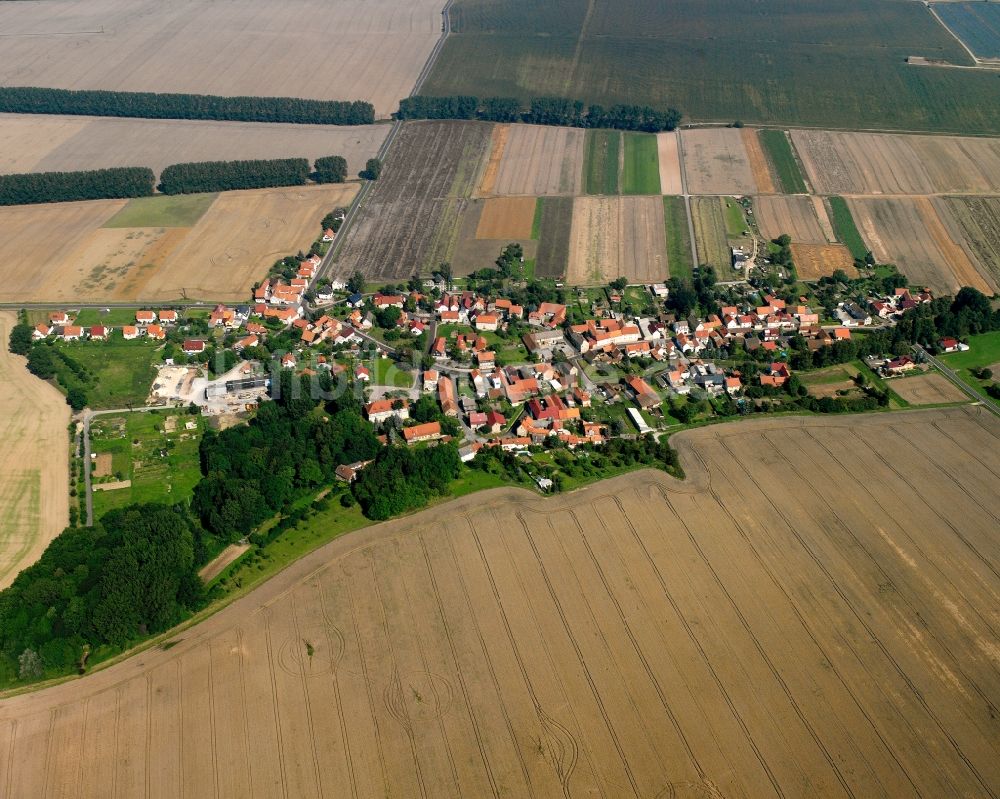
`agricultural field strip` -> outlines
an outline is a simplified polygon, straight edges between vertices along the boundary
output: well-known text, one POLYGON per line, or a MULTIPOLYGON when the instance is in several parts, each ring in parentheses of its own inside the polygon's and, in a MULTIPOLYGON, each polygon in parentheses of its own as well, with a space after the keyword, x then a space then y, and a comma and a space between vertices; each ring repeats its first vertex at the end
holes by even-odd
POLYGON ((347 159, 350 174, 356 176, 368 158, 375 157, 391 126, 382 124, 356 127, 182 120, 157 120, 0 114, 0 172, 11 173, 84 170, 124 166, 149 166, 157 176, 166 165, 183 162, 304 157, 312 163, 318 156, 341 155, 347 159))
POLYGON ((441 36, 441 0, 382 0, 376 3, 346 0, 331 6, 318 0, 294 0, 279 7, 262 0, 249 0, 237 6, 195 0, 182 6, 167 6, 152 0, 99 0, 93 2, 76 0, 57 6, 41 3, 15 9, 0 5, 0 84, 62 88, 194 93, 239 96, 277 96, 371 101, 379 117, 386 118, 397 109, 399 99, 409 95, 441 36))
POLYGON ((116 786, 134 796, 149 779, 175 793, 197 793, 207 783, 218 796, 245 796, 281 781, 289 795, 491 795, 501 785, 514 795, 577 795, 615 784, 617 796, 677 795, 679 790, 714 796, 793 795, 805 784, 813 795, 986 795, 1000 780, 998 746, 982 708, 997 704, 995 636, 989 614, 1000 591, 997 495, 1000 449, 981 445, 1000 436, 996 420, 975 408, 844 419, 761 420, 685 433, 679 440, 690 479, 682 484, 650 471, 606 481, 564 500, 541 501, 520 491, 499 490, 346 536, 303 559, 253 593, 182 636, 169 651, 152 650, 83 679, 0 704, 0 772, 15 795, 37 795, 42 785, 94 795, 116 786), (955 520, 948 509, 958 500, 972 511, 955 520))
POLYGON ((480 188, 482 194, 545 196, 554 195, 576 195, 582 192, 585 131, 579 129, 517 124, 498 126, 494 138, 493 157, 499 156, 494 175, 492 158, 486 169, 484 183, 480 188))
POLYGON ((687 189, 693 195, 708 194, 728 195, 756 194, 758 190, 741 130, 730 128, 707 128, 703 129, 685 129, 680 132, 687 189))
POLYGON ((577 197, 573 202, 573 220, 567 271, 567 282, 576 285, 598 285, 623 276, 636 283, 660 282, 668 276, 663 201, 658 197, 577 197))
POLYGON ((691 211, 694 225, 696 249, 699 263, 713 266, 718 270, 728 269, 732 263, 721 202, 717 196, 699 196, 691 198, 691 211))

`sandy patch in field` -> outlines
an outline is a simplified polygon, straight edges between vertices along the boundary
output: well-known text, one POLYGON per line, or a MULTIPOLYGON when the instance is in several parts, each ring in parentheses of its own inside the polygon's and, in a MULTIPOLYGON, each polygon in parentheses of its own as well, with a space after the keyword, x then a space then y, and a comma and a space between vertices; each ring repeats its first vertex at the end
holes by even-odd
POLYGON ((45 296, 43 286, 63 283, 63 288, 68 290, 71 285, 71 273, 62 272, 67 257, 98 228, 126 205, 127 200, 99 200, 99 201, 0 207, 0 302, 38 301, 55 298, 45 296))
POLYGON ((821 194, 887 194, 992 193, 1000 191, 1000 139, 802 130, 791 131, 793 141, 816 191, 821 194))
POLYGON ((815 280, 821 277, 831 275, 837 270, 843 270, 849 277, 855 277, 858 273, 854 265, 853 258, 847 246, 836 244, 800 244, 793 243, 791 247, 793 259, 798 277, 803 280, 815 280))
POLYGON ((902 377, 889 382, 890 388, 903 399, 913 405, 924 405, 957 402, 962 402, 968 399, 966 395, 939 372, 929 372, 922 375, 902 377))
POLYGON ((675 131, 657 133, 657 143, 661 193, 665 195, 683 195, 683 184, 680 161, 678 139, 679 133, 675 131))
POLYGON ((0 84, 65 88, 194 93, 242 96, 282 96, 320 99, 367 100, 374 103, 378 115, 384 117, 397 110, 399 98, 408 96, 441 33, 441 3, 437 0, 345 0, 332 4, 316 0, 291 0, 280 5, 259 0, 244 0, 237 4, 192 0, 166 4, 150 0, 70 0, 56 4, 34 2, 16 9, 0 4, 0 84))
POLYGON ((0 395, 0 589, 7 587, 21 570, 35 562, 52 539, 68 525, 69 501, 69 441, 67 429, 70 419, 70 410, 62 394, 51 385, 36 378, 26 370, 24 357, 12 355, 7 347, 10 330, 17 321, 14 312, 0 311, 0 381, 4 388, 0 395))
POLYGON ((476 231, 476 239, 531 239, 533 224, 537 201, 532 197, 502 197, 486 199, 476 231))
POLYGON ((663 280, 669 273, 667 262, 663 206, 660 197, 579 197, 574 200, 567 283, 579 285, 599 285, 623 276, 633 283, 649 283, 663 280))
POLYGON ((808 244, 826 244, 827 239, 816 213, 816 208, 809 197, 801 196, 758 196, 753 203, 753 209, 762 234, 772 240, 783 234, 791 236, 793 242, 808 244))
POLYGON ((113 457, 111 453, 99 453, 94 460, 94 467, 92 475, 95 479, 112 475, 113 463, 113 457))
POLYGON ((688 129, 680 133, 688 191, 693 194, 741 195, 758 193, 758 188, 753 173, 741 130, 727 128, 688 129))
POLYGON ((906 199, 902 198, 892 199, 852 198, 847 201, 859 230, 880 263, 895 263, 914 285, 927 285, 938 295, 955 294, 962 285, 969 285, 991 294, 993 290, 973 265, 965 251, 953 241, 941 222, 929 198, 906 199))
POLYGON ((202 623, 100 673, 0 703, 0 763, 12 796, 40 796, 43 784, 56 794, 141 796, 150 784, 173 796, 492 796, 498 776, 510 797, 627 796, 715 799, 720 797, 979 796, 1000 780, 993 724, 983 705, 1000 702, 992 618, 1000 585, 996 575, 999 451, 981 444, 1000 435, 1000 422, 980 409, 963 407, 926 412, 756 420, 686 432, 674 439, 689 478, 681 483, 654 471, 636 472, 546 501, 524 490, 496 489, 340 537, 202 623))
POLYGON ((582 193, 582 176, 585 130, 571 128, 517 124, 511 125, 501 157, 495 183, 495 193, 501 195, 528 195, 532 196, 575 195, 582 193))
POLYGON ((760 194, 773 194, 777 191, 766 154, 755 129, 743 128, 741 132, 753 176, 760 194))
POLYGON ((159 120, 0 114, 0 172, 72 171, 125 166, 149 166, 158 175, 165 166, 175 163, 220 160, 240 160, 303 157, 312 162, 318 157, 340 155, 346 158, 351 175, 364 168, 366 160, 376 155, 389 130, 389 125, 351 126, 332 126, 180 120, 159 120))

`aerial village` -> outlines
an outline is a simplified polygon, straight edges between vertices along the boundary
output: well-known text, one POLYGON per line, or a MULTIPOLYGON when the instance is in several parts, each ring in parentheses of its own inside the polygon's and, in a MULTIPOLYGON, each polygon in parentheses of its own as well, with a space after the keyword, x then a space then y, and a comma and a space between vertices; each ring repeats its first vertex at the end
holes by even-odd
MULTIPOLYGON (((565 304, 544 301, 527 308, 504 296, 460 289, 440 276, 373 292, 340 280, 316 279, 323 260, 315 255, 282 261, 286 267, 255 286, 250 304, 218 307, 199 315, 167 308, 137 310, 134 323, 119 327, 77 325, 67 312, 55 312, 34 330, 36 338, 101 341, 112 337, 165 341, 163 360, 152 388, 149 404, 189 406, 209 415, 246 413, 271 392, 276 376, 285 372, 310 378, 326 371, 341 389, 356 391, 369 421, 389 440, 410 445, 441 440, 455 441, 468 462, 485 446, 515 452, 560 444, 569 449, 655 432, 711 414, 721 401, 748 413, 785 388, 794 371, 787 359, 793 337, 802 337, 811 352, 852 338, 852 331, 890 326, 908 309, 931 300, 930 292, 898 288, 890 295, 840 302, 833 315, 814 310, 804 296, 795 304, 747 286, 745 303, 721 306, 717 314, 684 317, 667 309, 668 285, 610 286, 598 291, 573 290, 574 312, 565 304), (621 311, 624 291, 642 293, 646 314, 621 311)), ((883 378, 902 374, 918 366, 911 356, 875 359, 870 364, 883 378)), ((363 464, 354 464, 341 470, 348 481, 363 464)), ((956 341, 944 341, 943 351, 966 346, 956 341)))

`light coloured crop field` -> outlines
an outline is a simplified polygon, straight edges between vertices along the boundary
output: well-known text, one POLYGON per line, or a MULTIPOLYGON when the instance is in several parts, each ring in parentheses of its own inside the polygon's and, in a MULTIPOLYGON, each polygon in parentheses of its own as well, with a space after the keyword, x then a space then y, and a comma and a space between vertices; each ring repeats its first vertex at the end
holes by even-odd
POLYGON ((33 376, 26 370, 24 358, 10 354, 7 347, 10 330, 17 321, 14 312, 2 311, 0 317, 0 382, 5 387, 0 396, 0 588, 7 588, 21 570, 35 562, 52 539, 68 525, 69 466, 67 428, 70 418, 70 409, 57 389, 33 376))
POLYGON ((741 130, 733 128, 688 129, 680 133, 688 192, 695 194, 711 194, 730 195, 755 194, 758 190, 741 130))
POLYGON ((946 193, 995 193, 1000 191, 1000 139, 799 130, 793 130, 790 135, 816 192, 823 194, 923 194, 946 193))
POLYGON ((87 678, 0 703, 0 777, 10 796, 183 796, 622 797, 704 799, 746 797, 990 796, 1000 787, 1000 744, 990 712, 1000 702, 994 620, 999 590, 996 475, 1000 467, 998 420, 981 410, 963 408, 865 417, 762 420, 685 432, 679 442, 690 478, 684 484, 646 470, 547 501, 511 488, 478 495, 339 538, 162 649, 153 649, 87 678))
POLYGON ((801 244, 792 243, 791 248, 793 260, 798 278, 807 281, 816 280, 821 277, 832 275, 836 270, 841 270, 851 277, 856 277, 858 273, 850 251, 846 246, 837 244, 801 244))
POLYGON ((927 198, 906 199, 851 198, 848 203, 858 229, 880 263, 895 263, 914 285, 927 285, 937 294, 954 294, 963 286, 971 286, 991 295, 994 289, 984 276, 975 267, 965 251, 951 237, 939 218, 932 202, 927 198))
POLYGON ((399 99, 410 94, 441 32, 441 0, 339 0, 331 4, 317 0, 293 0, 279 5, 261 0, 222 3, 197 0, 163 3, 152 0, 68 0, 64 2, 29 2, 16 6, 0 4, 0 85, 191 93, 243 96, 284 96, 323 99, 366 100, 374 104, 377 116, 386 117, 397 109, 399 99))
POLYGON ((668 276, 663 205, 661 197, 577 197, 574 201, 566 282, 576 285, 601 285, 622 275, 635 284, 661 281, 668 276))
POLYGON ((376 155, 389 130, 387 125, 355 126, 331 126, 175 120, 157 120, 0 114, 0 170, 11 173, 84 170, 122 166, 144 166, 152 168, 157 175, 166 165, 192 161, 235 160, 304 157, 312 163, 318 156, 341 155, 346 158, 352 175, 365 168, 366 160, 376 155))
POLYGON ((990 282, 997 283, 1000 279, 1000 198, 980 197, 949 197, 945 198, 935 198, 934 203, 942 221, 957 241, 964 245, 970 256, 990 282))
POLYGON ((531 238, 537 200, 533 197, 499 197, 487 199, 484 203, 476 231, 476 239, 507 239, 514 240, 531 238))
POLYGON ((694 197, 691 203, 692 220, 694 225, 697 252, 699 263, 713 266, 719 274, 727 274, 725 270, 732 266, 732 261, 723 212, 722 201, 716 197, 694 197))
POLYGON ((783 234, 791 236, 793 242, 808 244, 825 244, 829 242, 817 215, 817 209, 809 196, 778 196, 760 196, 754 199, 753 209, 762 234, 769 239, 774 239, 783 234))
POLYGON ((675 131, 657 133, 657 142, 661 193, 665 195, 678 195, 683 194, 683 185, 678 146, 678 139, 679 133, 675 131))
POLYGON ((193 227, 152 227, 102 228, 128 201, 118 200, 0 208, 0 301, 72 302, 161 301, 186 297, 228 301, 247 300, 249 288, 276 259, 307 247, 318 236, 320 219, 334 207, 348 205, 358 190, 357 183, 244 191, 221 194, 193 227))
POLYGON ((743 128, 741 132, 752 173, 760 194, 773 194, 779 191, 776 187, 767 156, 755 129, 743 128))
POLYGON ((573 195, 582 193, 582 172, 585 132, 581 129, 515 124, 508 126, 500 126, 500 131, 494 136, 490 162, 496 164, 495 170, 488 165, 480 186, 480 194, 547 196, 556 195, 573 195))
POLYGON ((922 405, 948 403, 958 403, 967 401, 967 396, 939 372, 929 372, 925 374, 892 380, 890 384, 891 389, 903 399, 913 405, 922 405))

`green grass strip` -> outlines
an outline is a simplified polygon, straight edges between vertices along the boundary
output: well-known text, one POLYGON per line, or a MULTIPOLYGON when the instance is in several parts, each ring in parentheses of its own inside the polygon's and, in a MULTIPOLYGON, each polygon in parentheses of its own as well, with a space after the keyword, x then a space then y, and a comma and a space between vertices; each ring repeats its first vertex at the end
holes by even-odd
POLYGON ((619 153, 622 137, 620 132, 607 130, 588 130, 586 134, 584 173, 584 190, 586 194, 597 195, 616 195, 619 191, 619 153))
POLYGON ((838 196, 831 196, 829 200, 832 213, 832 222, 837 239, 847 246, 851 252, 853 257, 857 259, 864 259, 869 251, 857 228, 850 210, 845 200, 838 196))
POLYGON ((661 191, 660 184, 657 141, 655 135, 629 132, 624 134, 624 159, 622 177, 622 193, 628 195, 659 195, 661 191))
POLYGON ((532 240, 536 240, 540 239, 543 210, 543 198, 540 197, 536 199, 536 203, 533 220, 531 238, 532 240))
POLYGON ((789 139, 785 131, 781 130, 759 130, 758 134, 769 159, 775 170, 784 193, 807 193, 807 188, 789 139))
POLYGON ((683 197, 675 196, 664 196, 663 202, 669 272, 671 276, 690 280, 693 276, 693 263, 687 212, 683 197))

